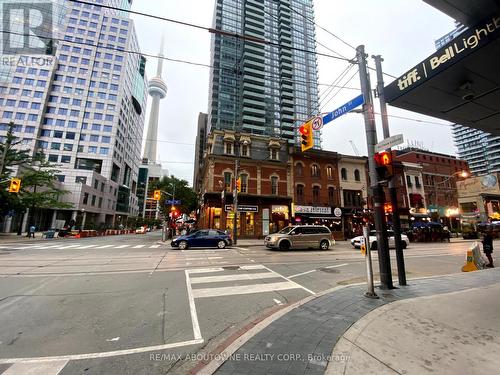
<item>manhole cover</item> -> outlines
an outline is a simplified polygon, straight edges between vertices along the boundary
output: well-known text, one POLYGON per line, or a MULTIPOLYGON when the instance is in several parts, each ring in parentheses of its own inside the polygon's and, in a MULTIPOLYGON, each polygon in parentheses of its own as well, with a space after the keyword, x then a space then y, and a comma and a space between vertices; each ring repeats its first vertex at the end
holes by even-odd
POLYGON ((238 266, 223 266, 222 268, 225 270, 237 270, 241 268, 238 266))
POLYGON ((340 270, 333 268, 319 268, 318 270, 323 272, 330 273, 340 273, 340 270))

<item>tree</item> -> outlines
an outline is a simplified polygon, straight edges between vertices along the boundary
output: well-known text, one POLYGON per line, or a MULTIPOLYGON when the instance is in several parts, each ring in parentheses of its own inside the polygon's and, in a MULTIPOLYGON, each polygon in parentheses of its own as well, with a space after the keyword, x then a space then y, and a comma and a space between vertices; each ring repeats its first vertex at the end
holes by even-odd
POLYGON ((71 208, 72 204, 60 201, 60 198, 68 192, 56 186, 56 176, 59 172, 55 167, 55 165, 47 161, 43 153, 36 153, 34 156, 30 155, 31 150, 21 150, 15 147, 20 143, 13 134, 14 123, 10 123, 5 142, 0 148, 0 154, 2 157, 0 167, 0 173, 2 184, 0 191, 0 214, 5 214, 12 211, 21 214, 25 212, 27 208, 30 208, 30 216, 28 219, 28 225, 32 224, 33 211, 37 208, 71 208), (4 186, 8 184, 17 168, 17 177, 21 179, 21 188, 19 193, 9 193, 4 186))
POLYGON ((162 193, 160 204, 160 209, 167 219, 169 216, 171 205, 166 203, 166 201, 171 199, 180 200, 182 204, 174 206, 181 212, 188 214, 197 208, 198 201, 197 200, 197 196, 193 188, 189 187, 188 182, 185 180, 178 179, 172 175, 168 177, 165 177, 161 180, 150 183, 149 190, 150 195, 153 190, 161 190, 170 194, 172 194, 172 196, 162 193))

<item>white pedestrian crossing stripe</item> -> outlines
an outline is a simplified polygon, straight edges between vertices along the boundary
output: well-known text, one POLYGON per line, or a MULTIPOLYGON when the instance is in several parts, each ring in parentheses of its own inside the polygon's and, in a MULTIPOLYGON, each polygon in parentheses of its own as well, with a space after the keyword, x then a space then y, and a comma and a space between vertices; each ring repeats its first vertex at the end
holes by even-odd
POLYGON ((309 293, 314 294, 313 292, 262 265, 247 265, 238 268, 239 273, 229 273, 223 268, 219 267, 199 269, 185 270, 189 278, 189 284, 195 287, 191 289, 193 298, 219 297, 222 296, 251 294, 278 291, 292 289, 303 289, 309 293), (234 285, 233 281, 253 281, 256 283, 241 285, 234 285), (263 280, 273 279, 277 279, 276 282, 268 282, 263 280), (217 285, 212 287, 207 285, 211 283, 217 283, 217 285), (197 284, 204 284, 202 288, 196 288, 197 284), (249 272, 247 271, 261 270, 261 272, 249 272), (229 284, 226 286, 220 284, 225 282, 229 284))
MULTIPOLYGON (((117 245, 112 244, 108 245, 96 244, 89 245, 77 244, 70 245, 61 243, 54 245, 55 244, 47 245, 25 246, 14 245, 8 246, 0 246, 0 249, 15 250, 46 250, 50 249, 67 250, 99 249, 125 249, 123 248, 136 249, 146 248, 153 249, 159 249, 162 245, 157 244, 153 245, 147 245, 143 244, 137 245, 133 244, 117 245)), ((210 259, 218 259, 222 257, 207 257, 210 259)))
POLYGON ((35 375, 57 375, 66 365, 70 361, 66 360, 54 360, 56 361, 37 362, 15 363, 1 374, 4 375, 28 375, 26 374, 35 375))

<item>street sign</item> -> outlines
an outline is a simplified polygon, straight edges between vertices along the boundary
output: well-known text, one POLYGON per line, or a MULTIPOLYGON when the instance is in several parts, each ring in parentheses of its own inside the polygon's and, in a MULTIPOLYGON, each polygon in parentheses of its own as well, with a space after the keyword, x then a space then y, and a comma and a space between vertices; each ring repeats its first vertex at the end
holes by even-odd
POLYGON ((323 121, 322 117, 318 116, 313 119, 312 120, 312 126, 313 130, 319 130, 321 129, 323 125, 323 121))
POLYGON ((168 204, 177 204, 177 205, 181 204, 181 200, 166 200, 165 203, 168 204))
POLYGON ((324 116, 322 120, 323 124, 324 125, 341 116, 349 112, 359 106, 363 104, 364 104, 364 98, 362 94, 348 102, 342 106, 324 116))
POLYGON ((402 134, 399 134, 392 136, 385 139, 378 143, 375 147, 375 152, 378 152, 386 150, 394 146, 404 143, 403 135, 402 134))

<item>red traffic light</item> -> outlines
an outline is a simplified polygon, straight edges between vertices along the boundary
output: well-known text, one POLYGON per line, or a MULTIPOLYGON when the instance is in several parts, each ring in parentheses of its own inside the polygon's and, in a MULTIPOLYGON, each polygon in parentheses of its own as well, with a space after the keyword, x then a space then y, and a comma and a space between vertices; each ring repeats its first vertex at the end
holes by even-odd
POLYGON ((304 124, 299 127, 299 132, 304 135, 307 135, 309 132, 309 128, 304 124))

